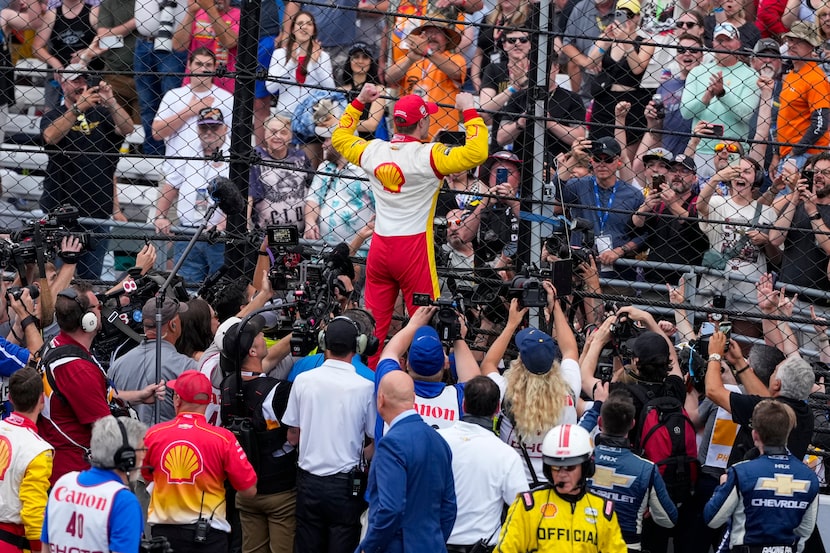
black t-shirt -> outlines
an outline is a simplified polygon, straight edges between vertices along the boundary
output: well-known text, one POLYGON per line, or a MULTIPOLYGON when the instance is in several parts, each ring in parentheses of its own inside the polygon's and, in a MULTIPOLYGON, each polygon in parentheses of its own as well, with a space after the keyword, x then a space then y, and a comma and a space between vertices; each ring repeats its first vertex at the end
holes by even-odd
POLYGON ((95 30, 90 23, 90 13, 91 7, 85 3, 81 12, 77 17, 70 19, 65 16, 61 7, 56 8, 55 22, 50 38, 50 49, 52 54, 59 59, 64 66, 68 64, 73 53, 87 47, 95 37, 95 30))
MULTIPOLYGON (((796 208, 784 245, 783 257, 779 277, 780 282, 790 284, 822 290, 830 290, 830 281, 828 281, 826 270, 828 257, 817 244, 812 224, 803 205, 799 204, 796 208)), ((830 205, 817 205, 818 211, 822 216, 826 225, 830 220, 830 205)))
MULTIPOLYGON (((745 395, 733 392, 729 396, 732 420, 741 427, 733 445, 728 464, 730 466, 743 460, 747 454, 754 446, 751 434, 750 424, 754 407, 763 400, 768 398, 755 395, 745 395)), ((799 459, 803 458, 811 441, 815 422, 813 413, 806 402, 780 396, 773 399, 790 406, 796 414, 796 425, 789 435, 787 447, 791 453, 799 459)))
MULTIPOLYGON (((655 211, 659 215, 651 214, 646 219, 645 230, 648 234, 646 241, 649 251, 648 260, 661 262, 698 265, 708 246, 708 240, 696 221, 672 217, 669 208, 661 203, 655 211)), ((697 217, 696 196, 692 195, 683 203, 683 209, 687 210, 691 218, 697 217)))
MULTIPOLYGON (((71 129, 57 144, 44 146, 49 157, 44 184, 44 190, 40 200, 40 207, 46 213, 64 204, 71 204, 78 208, 80 216, 107 219, 112 215, 113 197, 113 180, 118 160, 119 150, 124 138, 117 133, 112 117, 106 108, 98 106, 87 111, 73 125, 71 129)), ((68 110, 63 105, 43 115, 41 122, 41 133, 68 110)))

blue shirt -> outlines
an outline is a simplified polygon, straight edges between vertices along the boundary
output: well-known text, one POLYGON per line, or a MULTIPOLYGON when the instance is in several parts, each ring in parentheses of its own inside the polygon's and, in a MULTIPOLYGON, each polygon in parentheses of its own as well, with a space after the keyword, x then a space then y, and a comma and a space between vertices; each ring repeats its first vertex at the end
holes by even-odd
MULTIPOLYGON (((141 508, 137 497, 127 489, 116 492, 108 523, 109 531, 108 542, 110 551, 121 552, 138 552, 144 527, 141 508)), ((111 481, 122 482, 121 477, 112 470, 94 467, 80 473, 78 477, 79 484, 86 486, 94 486, 111 481)), ((42 542, 49 543, 48 528, 48 511, 46 509, 41 537, 42 542)))
MULTIPOLYGON (((285 380, 293 382, 298 375, 318 367, 322 365, 325 360, 324 353, 318 353, 316 354, 307 356, 296 361, 293 366, 291 371, 285 380)), ((375 378, 375 373, 366 365, 362 361, 360 356, 356 354, 352 358, 351 363, 355 368, 357 374, 362 377, 370 381, 374 382, 375 378)))
POLYGON ((0 336, 0 399, 3 403, 0 409, 0 419, 6 418, 14 409, 8 398, 8 391, 9 377, 21 368, 25 366, 29 358, 29 353, 28 349, 9 342, 0 336))
MULTIPOLYGON (((593 175, 581 178, 569 180, 564 187, 562 200, 570 210, 572 217, 582 217, 594 222, 594 232, 597 237, 604 234, 610 236, 613 248, 620 247, 632 240, 639 246, 645 239, 641 236, 634 236, 631 232, 632 227, 630 223, 632 213, 638 209, 644 200, 643 194, 633 186, 619 179, 612 189, 604 189, 597 185, 593 175), (605 210, 609 209, 614 210, 622 210, 622 212, 605 210)), ((573 232, 571 238, 571 244, 581 246, 583 241, 582 232, 573 232)))
POLYGON ((683 153, 688 143, 692 127, 692 120, 683 117, 680 110, 685 80, 675 77, 659 85, 657 93, 662 95, 662 100, 665 110, 665 118, 663 122, 663 129, 669 131, 676 132, 681 134, 662 134, 662 145, 676 156, 683 153))

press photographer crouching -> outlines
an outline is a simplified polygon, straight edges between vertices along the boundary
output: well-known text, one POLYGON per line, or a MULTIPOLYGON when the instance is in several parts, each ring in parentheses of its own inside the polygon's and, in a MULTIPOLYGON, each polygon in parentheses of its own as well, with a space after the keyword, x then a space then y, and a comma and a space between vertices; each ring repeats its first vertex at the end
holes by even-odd
POLYGON ((282 423, 292 383, 265 376, 262 363, 266 356, 265 338, 262 330, 266 323, 261 315, 250 318, 243 328, 238 322, 228 330, 223 339, 222 371, 229 376, 222 382, 222 419, 236 436, 246 453, 257 475, 257 493, 253 498, 236 494, 236 503, 242 526, 242 546, 244 551, 251 551, 264 544, 270 543, 273 552, 291 552, 293 547, 295 521, 297 449, 289 442, 289 434, 296 435, 297 430, 282 423))

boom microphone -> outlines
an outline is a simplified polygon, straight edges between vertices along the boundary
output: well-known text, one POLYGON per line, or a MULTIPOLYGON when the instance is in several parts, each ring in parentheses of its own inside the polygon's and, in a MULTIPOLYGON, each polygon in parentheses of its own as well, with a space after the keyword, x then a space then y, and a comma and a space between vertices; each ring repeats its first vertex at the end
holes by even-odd
POLYGON ((349 256, 350 252, 349 246, 344 241, 335 246, 325 259, 327 268, 332 269, 336 269, 341 274, 353 280, 355 277, 354 265, 349 256))
POLYGON ((230 179, 223 177, 217 177, 211 181, 208 187, 208 192, 213 200, 217 203, 220 209, 225 213, 241 212, 245 207, 245 202, 237 188, 230 179))

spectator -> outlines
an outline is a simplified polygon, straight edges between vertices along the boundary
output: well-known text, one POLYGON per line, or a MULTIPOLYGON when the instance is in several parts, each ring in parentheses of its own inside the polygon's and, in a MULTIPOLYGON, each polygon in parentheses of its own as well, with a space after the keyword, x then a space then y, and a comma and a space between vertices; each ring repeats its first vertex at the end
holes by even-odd
MULTIPOLYGON (((181 165, 177 164, 176 172, 167 175, 156 208, 155 228, 159 234, 171 234, 171 223, 167 213, 175 201, 179 225, 186 227, 197 227, 204 222, 215 227, 224 228, 225 213, 218 209, 211 214, 210 209, 215 204, 209 189, 217 179, 226 179, 229 173, 229 163, 223 160, 222 152, 230 149, 228 128, 220 107, 206 107, 200 111, 196 123, 199 148, 196 159, 188 159, 181 165), (204 221, 210 213, 210 219, 204 221)), ((224 265, 224 244, 199 241, 189 252, 178 273, 189 283, 200 282, 224 265)), ((176 241, 173 248, 176 261, 184 255, 188 242, 176 241)))
MULTIPOLYGON (((283 24, 288 28, 288 21, 291 17, 285 13, 286 7, 285 2, 264 2, 260 5, 257 60, 257 71, 267 74, 274 49, 279 46, 278 39, 281 35, 283 24)), ((255 147, 264 144, 264 123, 271 115, 272 94, 267 90, 267 81, 263 79, 256 79, 253 108, 254 112, 254 125, 255 147)))
POLYGON ((268 550, 278 553, 290 553, 293 549, 295 525, 294 510, 296 503, 297 450, 289 441, 288 434, 295 431, 282 423, 292 384, 288 382, 265 376, 263 365, 267 352, 265 338, 261 331, 265 319, 255 315, 241 331, 238 325, 231 328, 225 336, 223 354, 233 361, 225 369, 230 376, 223 382, 222 399, 223 410, 222 419, 228 421, 234 415, 249 418, 253 424, 256 458, 253 463, 257 474, 257 492, 255 497, 246 497, 240 494, 236 498, 236 506, 239 510, 242 528, 242 552, 247 553, 268 550), (235 395, 240 388, 244 400, 240 403, 235 395), (237 381, 237 369, 242 375, 242 382, 237 381))
POLYGON ((359 0, 337 0, 326 5, 291 0, 286 7, 286 13, 291 13, 295 21, 294 27, 296 30, 296 20, 302 12, 297 10, 299 5, 315 22, 315 40, 319 40, 317 46, 323 48, 330 62, 328 76, 337 84, 339 77, 333 74, 331 67, 341 68, 347 59, 349 49, 356 41, 356 22, 357 16, 360 11, 359 0))
MULTIPOLYGON (((689 72, 681 101, 681 114, 684 118, 692 119, 695 127, 699 121, 722 125, 731 139, 746 140, 749 136, 749 122, 759 100, 759 91, 756 83, 758 76, 752 69, 742 62, 736 54, 741 46, 738 30, 732 23, 721 23, 714 29, 714 44, 717 49, 714 62, 701 64, 689 72)), ((719 142, 719 138, 702 139, 697 151, 695 160, 701 175, 706 178, 710 177, 715 171, 713 164, 714 145, 719 142)))
POLYGON ((9 378, 9 392, 15 410, 0 423, 0 437, 5 445, 7 458, 4 462, 4 475, 0 483, 0 496, 2 503, 0 510, 0 526, 4 530, 3 551, 7 552, 28 550, 41 551, 40 541, 44 514, 47 502, 54 450, 51 445, 38 435, 36 421, 44 406, 42 377, 33 368, 23 368, 9 378))
POLYGON ((518 243, 520 203, 516 198, 520 196, 521 174, 521 161, 513 152, 499 151, 488 157, 488 164, 482 169, 482 175, 487 181, 491 196, 481 213, 476 254, 481 261, 490 262, 495 261, 494 266, 510 265, 510 258, 515 257, 518 243))
POLYGON ((617 515, 625 542, 630 550, 640 550, 644 515, 647 510, 653 521, 665 528, 673 528, 677 521, 678 511, 669 495, 657 465, 634 454, 627 435, 637 422, 633 399, 625 391, 618 391, 609 395, 607 400, 602 402, 599 424, 601 432, 596 438, 595 459, 597 469, 586 485, 591 492, 615 502, 617 515))
POLYGON ((544 473, 548 483, 542 488, 520 494, 511 506, 494 553, 535 550, 544 552, 560 550, 564 545, 588 553, 598 552, 621 553, 627 551, 615 510, 611 502, 588 491, 586 480, 594 474, 594 464, 591 458, 594 449, 588 432, 576 425, 564 424, 553 428, 546 434, 542 447, 544 473))
MULTIPOLYGON (((348 58, 342 69, 342 84, 340 88, 355 97, 365 83, 379 84, 378 71, 378 64, 372 47, 365 43, 357 42, 349 49, 348 58)), ((386 123, 385 114, 385 100, 379 99, 364 107, 358 126, 358 136, 366 140, 370 140, 376 136, 380 137, 389 136, 384 127, 386 123)))
MULTIPOLYGON (((186 49, 178 51, 173 49, 172 34, 181 24, 186 14, 187 2, 165 3, 136 0, 134 12, 138 36, 136 43, 133 68, 144 134, 144 142, 141 151, 146 155, 165 156, 165 137, 156 137, 153 126, 163 98, 171 91, 181 86, 182 76, 188 64, 188 53, 186 49), (162 30, 169 34, 170 39, 159 35, 162 30), (165 20, 164 29, 161 21, 165 20)), ((189 118, 185 116, 178 124, 183 124, 189 118)), ((174 96, 170 100, 177 100, 179 96, 174 96)), ((187 142, 196 140, 191 136, 187 142)), ((190 114, 198 113, 198 108, 190 114)))
POLYGON ((677 73, 673 73, 670 79, 660 84, 657 93, 661 96, 663 108, 661 129, 666 132, 661 135, 661 145, 675 155, 683 154, 689 139, 688 135, 692 129, 692 121, 681 114, 681 104, 683 92, 689 72, 696 67, 700 65, 704 55, 703 50, 703 41, 691 34, 683 33, 677 39, 678 46, 675 51, 674 59, 679 69, 677 73))
POLYGON ((62 476, 72 471, 85 470, 89 465, 86 456, 89 451, 93 423, 111 413, 110 403, 116 398, 128 403, 150 403, 165 396, 165 383, 151 384, 136 391, 115 390, 98 362, 89 352, 93 340, 101 328, 99 301, 87 283, 81 281, 60 292, 55 302, 55 317, 60 329, 59 334, 51 340, 41 360, 46 379, 51 389, 47 393, 45 407, 38 420, 38 431, 55 449, 54 465, 50 481, 53 485, 62 476))
POLYGON ((456 497, 454 487, 450 447, 412 408, 415 398, 414 383, 408 375, 394 370, 381 379, 377 392, 377 410, 390 429, 378 444, 370 469, 368 490, 369 510, 366 534, 359 546, 359 551, 410 550, 442 551, 451 533, 456 517, 456 497))
POLYGON ((753 439, 758 446, 761 456, 745 463, 741 463, 730 468, 723 483, 706 506, 704 515, 711 528, 731 521, 729 544, 732 549, 760 547, 776 544, 790 544, 801 549, 815 527, 818 508, 818 480, 815 474, 801 462, 801 457, 787 451, 787 437, 796 424, 796 416, 791 408, 773 400, 763 400, 754 407, 751 417, 753 439), (741 531, 737 520, 753 521, 741 531), (782 510, 776 506, 782 500, 793 506, 782 510), (785 490, 779 484, 785 481, 789 483, 785 490))
MULTIPOLYGON (((667 183, 651 191, 641 206, 632 216, 632 222, 635 227, 643 228, 646 232, 645 245, 648 249, 648 262, 654 262, 699 265, 708 245, 707 238, 694 220, 697 216, 697 196, 695 189, 697 182, 697 174, 694 159, 681 154, 672 162, 667 183)), ((647 282, 676 284, 682 277, 682 271, 649 267, 645 272, 647 282)))
POLYGON ((792 159, 800 170, 809 155, 821 153, 830 142, 828 119, 830 115, 830 83, 825 73, 816 62, 803 59, 811 57, 820 41, 813 25, 797 21, 784 36, 788 49, 787 54, 792 56, 793 69, 784 76, 781 89, 777 128, 778 132, 778 141, 784 143, 779 148, 783 162, 792 159))
POLYGON ((461 171, 447 175, 444 179, 444 184, 438 196, 435 215, 439 217, 446 217, 451 210, 474 211, 486 207, 489 203, 489 199, 481 195, 489 193, 489 189, 476 175, 476 169, 461 171))
MULTIPOLYGON (((141 312, 146 339, 141 343, 114 361, 109 368, 108 377, 116 389, 141 389, 149 385, 155 380, 156 370, 156 342, 158 338, 156 330, 157 299, 153 297, 146 301, 141 312)), ((183 332, 180 314, 188 311, 188 305, 168 296, 162 305, 161 364, 161 376, 166 381, 174 380, 185 371, 197 369, 198 365, 195 360, 176 351, 174 345, 183 332)), ((164 423, 176 417, 172 394, 168 394, 158 408, 160 413, 159 420, 164 423)), ((149 426, 154 423, 154 405, 139 405, 137 409, 140 421, 149 426)))
POLYGON ((574 8, 570 15, 563 40, 562 52, 569 58, 571 67, 568 72, 571 78, 571 90, 579 93, 582 98, 587 101, 591 96, 590 92, 595 76, 595 63, 588 55, 602 32, 614 21, 615 5, 614 0, 581 0, 574 8))
POLYGON ((126 417, 106 416, 92 426, 90 457, 91 468, 82 472, 71 472, 61 477, 53 487, 46 508, 41 539, 43 547, 49 550, 139 551, 143 530, 142 514, 139 502, 128 486, 134 483, 145 458, 143 443, 146 428, 142 423, 126 417), (76 500, 83 495, 87 501, 76 500))
MULTIPOLYGON (((582 123, 585 119, 585 109, 578 95, 559 86, 556 79, 559 71, 558 55, 554 54, 551 60, 548 94, 546 99, 544 149, 546 156, 545 161, 551 166, 554 158, 561 153, 567 152, 575 140, 586 136, 586 129, 582 123)), ((530 159, 533 155, 525 150, 527 125, 532 123, 526 115, 533 112, 533 107, 526 90, 521 90, 513 96, 508 92, 509 99, 503 107, 503 121, 498 131, 497 141, 501 148, 513 142, 513 150, 520 159, 530 159)))
MULTIPOLYGON (((788 200, 770 232, 770 240, 774 246, 783 248, 779 277, 779 282, 820 290, 827 290, 830 286, 825 269, 830 251, 830 237, 825 233, 830 223, 830 155, 823 153, 809 158, 807 168, 813 172, 813 185, 798 184, 793 192, 787 196, 788 200)), ((813 302, 823 300, 803 292, 799 295, 813 302)))
POLYGON ((373 438, 375 419, 371 382, 357 375, 351 361, 358 348, 359 329, 352 320, 340 317, 329 322, 322 339, 326 360, 319 368, 301 374, 295 379, 282 422, 293 428, 289 434, 289 443, 295 446, 299 443, 295 547, 296 551, 322 551, 352 553, 360 541, 360 516, 367 506, 360 490, 353 491, 353 480, 359 471, 365 440, 373 438), (332 402, 332 397, 338 397, 340 401, 332 402))
MULTIPOLYGON (((652 141, 643 140, 637 152, 643 152, 632 164, 633 173, 639 177, 633 183, 642 189, 644 196, 648 196, 653 192, 659 193, 661 189, 660 181, 667 184, 669 174, 674 158, 671 152, 664 148, 658 147, 650 147, 644 150, 643 145, 653 146, 652 141)), ((650 123, 653 123, 656 117, 652 117, 650 123)), ((656 109, 651 113, 656 116, 656 109)), ((653 109, 654 104, 650 103, 653 109)))
POLYGON ((436 143, 421 144, 430 130, 430 115, 437 113, 437 106, 415 95, 404 96, 395 103, 395 125, 397 133, 392 142, 355 140, 353 135, 361 112, 366 103, 377 100, 380 92, 373 84, 365 84, 357 99, 349 105, 332 137, 333 146, 352 163, 359 164, 367 172, 376 200, 375 232, 367 261, 366 306, 377 319, 376 335, 381 342, 385 340, 398 294, 402 289, 408 310, 414 312, 413 293, 428 293, 434 297, 437 293, 437 276, 433 267, 431 212, 443 175, 477 167, 486 159, 488 137, 483 121, 475 110, 472 96, 461 92, 456 98, 456 107, 463 112, 466 128, 466 141, 464 146, 448 150, 444 145, 436 143), (375 171, 381 164, 386 169, 375 171))
MULTIPOLYGON (((565 206, 570 208, 570 216, 587 218, 594 222, 594 231, 597 238, 598 260, 601 264, 600 271, 606 275, 614 274, 613 263, 621 257, 627 256, 639 248, 643 241, 643 237, 632 237, 629 231, 630 215, 623 212, 634 212, 644 201, 643 195, 632 185, 617 178, 616 171, 623 165, 620 157, 622 152, 619 143, 612 138, 606 137, 592 142, 591 150, 594 172, 593 176, 574 179, 567 182, 562 193, 562 201, 565 206), (591 206, 590 210, 581 206, 591 206)), ((571 237, 571 245, 582 245, 582 232, 574 232, 571 237)), ((575 142, 574 149, 578 146, 580 142, 575 142)))
MULTIPOLYGON (((453 23, 427 20, 409 34, 407 38, 409 49, 406 55, 386 70, 387 82, 402 82, 401 95, 416 95, 431 103, 450 104, 459 92, 466 76, 466 62, 461 54, 454 53, 460 42, 461 36, 453 23)), ((457 108, 449 108, 437 106, 437 111, 431 114, 429 131, 427 137, 434 138, 440 130, 457 130, 460 124, 457 108)))
MULTIPOLYGON (((241 13, 239 7, 231 5, 230 0, 188 0, 186 15, 173 36, 173 49, 178 50, 185 50, 192 52, 201 47, 208 48, 216 57, 216 67, 218 71, 235 72, 240 18, 241 13)), ((215 77, 214 84, 233 94, 235 82, 234 77, 215 77)), ((188 82, 186 77, 184 84, 188 82)))
MULTIPOLYGON (((216 55, 207 48, 198 48, 191 53, 188 67, 190 79, 189 84, 168 91, 162 100, 152 125, 153 138, 165 141, 165 159, 161 168, 166 180, 165 187, 172 193, 174 189, 178 189, 184 184, 181 180, 188 158, 198 158, 202 156, 202 145, 199 140, 199 118, 205 108, 214 108, 221 112, 222 120, 228 130, 232 127, 233 105, 233 98, 231 94, 214 84, 212 74, 216 69, 216 55)), ((165 216, 171 204, 164 205, 167 196, 163 190, 157 209, 155 225, 158 233, 163 234, 170 228, 170 220, 165 216)), ((180 213, 186 216, 179 222, 190 227, 193 221, 201 218, 194 214, 193 204, 181 206, 180 213)))
MULTIPOLYGON (((444 384, 444 373, 449 363, 435 328, 428 326, 437 312, 437 307, 418 307, 405 327, 392 337, 383 351, 375 373, 375 386, 376 394, 384 376, 389 373, 403 370, 409 374, 415 382, 415 409, 425 422, 436 428, 448 428, 461 418, 465 382, 480 374, 478 366, 463 336, 466 335, 466 323, 459 315, 460 335, 448 337, 452 344, 458 381, 455 385, 444 384), (400 364, 406 353, 406 365, 400 364)), ((380 440, 386 429, 379 414, 375 430, 376 439, 380 440)))
MULTIPOLYGON (((763 145, 766 151, 764 157, 764 168, 772 167, 772 161, 779 158, 779 145, 774 144, 778 139, 778 116, 781 105, 780 99, 783 83, 781 51, 778 42, 772 39, 761 39, 756 44, 750 66, 760 75, 759 86, 764 82, 760 79, 772 79, 771 104, 770 109, 769 132, 760 137, 770 142, 769 146, 763 145)), ((756 136, 758 133, 758 129, 764 121, 759 121, 762 110, 765 106, 765 89, 761 85, 761 100, 757 111, 750 123, 750 128, 756 128, 756 136)))
POLYGON ((26 347, 22 347, 0 336, 0 391, 0 419, 4 419, 12 413, 13 405, 9 396, 10 378, 18 371, 26 366, 31 354, 38 353, 43 345, 40 328, 40 324, 34 314, 35 306, 28 290, 24 290, 19 299, 8 293, 4 281, 0 286, 0 294, 8 294, 4 311, 10 308, 16 314, 15 329, 19 326, 24 335, 26 347))
POLYGON ((202 298, 197 297, 189 300, 187 304, 187 310, 179 314, 182 326, 181 334, 175 343, 176 351, 198 362, 211 344, 218 328, 219 322, 210 304, 202 298))
POLYGON ((762 39, 774 39, 787 31, 788 27, 783 24, 782 20, 787 4, 787 0, 763 0, 758 3, 757 10, 757 14, 755 24, 758 28, 762 39))
MULTIPOLYGON (((523 0, 496 0, 495 7, 484 18, 477 40, 477 46, 473 61, 471 74, 475 90, 481 90, 487 87, 487 80, 484 75, 487 67, 491 64, 500 64, 508 61, 511 56, 510 49, 505 47, 510 43, 504 41, 505 36, 511 32, 522 32, 528 40, 532 22, 533 3, 523 0)), ((512 43, 514 49, 529 50, 529 39, 525 48, 512 43)), ((496 93, 502 92, 502 87, 497 87, 496 93)))
POLYGON ((263 160, 262 164, 252 165, 250 172, 248 206, 248 217, 253 227, 263 229, 270 224, 289 225, 296 225, 299 232, 304 232, 304 201, 307 195, 308 184, 312 177, 309 159, 304 152, 291 146, 292 136, 290 119, 282 115, 276 115, 265 121, 265 147, 255 149, 263 160))
MULTIPOLYGON (((519 28, 501 29, 497 45, 504 53, 504 59, 499 62, 487 64, 480 79, 480 105, 482 112, 482 116, 489 125, 492 121, 500 122, 503 116, 502 109, 506 107, 513 97, 528 86, 530 71, 530 62, 529 55, 531 48, 530 32, 519 28)), ((521 109, 518 113, 524 115, 527 101, 519 104, 521 109)))
POLYGON ((535 487, 543 481, 542 442, 547 431, 559 424, 575 424, 577 420, 576 406, 580 385, 577 344, 551 284, 545 280, 544 286, 548 297, 548 310, 553 312, 556 339, 533 327, 528 327, 516 334, 515 341, 519 354, 503 377, 497 373, 497 365, 502 358, 512 335, 528 310, 518 308, 518 301, 511 301, 507 325, 488 351, 482 365, 482 374, 489 376, 499 384, 504 398, 499 425, 500 438, 520 453, 525 461, 525 477, 535 487))
MULTIPOLYGON (((79 216, 106 220, 119 210, 114 179, 120 147, 125 136, 134 130, 129 116, 114 98, 112 88, 103 80, 99 85, 90 87, 83 66, 71 64, 61 76, 61 85, 65 96, 63 105, 46 113, 41 120, 41 134, 49 156, 40 204, 41 209, 48 213, 65 204, 77 206, 79 216)), ((81 230, 93 234, 89 247, 79 258, 76 276, 81 279, 96 280, 100 278, 104 258, 108 250, 108 240, 94 235, 110 233, 108 224, 81 224, 81 230)))
MULTIPOLYGON (((41 11, 41 4, 34 0, 22 0, 15 4, 16 8, 11 5, 0 11, 0 25, 9 38, 14 34, 26 30, 34 29, 38 25, 41 11)), ((0 65, 3 69, 0 73, 0 143, 4 142, 5 136, 5 131, 8 121, 9 107, 15 104, 15 82, 13 57, 14 47, 10 45, 10 48, 0 49, 0 65)))
POLYGON ((65 66, 82 62, 77 53, 90 45, 95 37, 95 28, 98 17, 98 6, 93 7, 82 0, 62 0, 49 7, 40 19, 36 34, 32 44, 32 50, 36 57, 46 63, 55 73, 53 79, 45 81, 45 104, 47 111, 58 109, 61 104, 61 96, 67 92, 62 85, 68 75, 59 73, 67 69, 71 74, 78 71, 77 67, 69 68, 65 66))
POLYGON ((164 536, 175 551, 185 551, 193 547, 197 520, 207 518, 206 540, 198 542, 201 550, 211 553, 228 552, 230 525, 226 518, 225 489, 226 482, 236 490, 239 497, 252 498, 257 494, 257 476, 235 436, 227 429, 210 425, 205 420, 205 409, 211 398, 211 385, 207 377, 197 371, 190 370, 181 373, 178 378, 167 383, 174 392, 173 401, 177 415, 173 420, 156 425, 149 430, 145 438, 147 452, 142 474, 145 480, 153 485, 147 519, 154 537, 164 536))
POLYGON ((752 50, 757 42, 761 37, 760 32, 754 21, 748 19, 745 10, 745 5, 739 0, 714 0, 715 8, 713 14, 705 17, 705 28, 704 39, 708 47, 718 47, 714 39, 717 35, 716 26, 723 24, 729 24, 739 31, 741 46, 747 50, 752 50))
POLYGON ((448 269, 454 270, 451 276, 440 279, 442 295, 451 295, 456 288, 460 281, 474 288, 476 282, 470 281, 464 281, 462 275, 458 272, 472 274, 475 266, 475 250, 473 241, 480 223, 479 210, 466 210, 454 209, 447 213, 446 230, 447 228, 446 243, 441 246, 441 260, 448 269))
POLYGON ((447 549, 449 553, 467 552, 480 540, 484 539, 484 545, 494 545, 500 525, 501 513, 505 504, 510 505, 518 494, 526 488, 526 480, 522 460, 516 451, 493 435, 493 418, 499 412, 500 389, 490 378, 478 376, 468 382, 465 388, 464 413, 463 418, 449 428, 438 430, 439 434, 450 446, 457 507, 455 524, 447 541, 447 549))
POLYGON ((305 228, 304 233, 305 238, 313 240, 322 240, 331 247, 343 242, 350 243, 358 233, 374 220, 374 197, 366 173, 358 166, 351 163, 332 147, 331 135, 344 111, 331 100, 323 99, 315 106, 314 119, 317 134, 323 141, 324 160, 317 169, 305 200, 304 211, 305 228))
POLYGON ((640 18, 640 0, 617 0, 615 21, 609 24, 588 53, 588 57, 597 68, 598 73, 591 91, 593 101, 589 125, 592 140, 614 136, 615 109, 619 102, 628 102, 631 106, 626 121, 626 141, 633 153, 644 132, 629 127, 645 128, 644 109, 651 95, 649 91, 641 87, 641 81, 654 51, 654 46, 643 43, 643 39, 638 37, 640 18))

